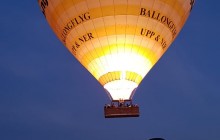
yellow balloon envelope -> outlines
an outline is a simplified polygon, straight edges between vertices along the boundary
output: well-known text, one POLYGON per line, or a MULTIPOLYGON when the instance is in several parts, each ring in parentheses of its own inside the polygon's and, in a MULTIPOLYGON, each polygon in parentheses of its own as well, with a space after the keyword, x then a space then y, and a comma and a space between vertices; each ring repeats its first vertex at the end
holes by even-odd
POLYGON ((149 71, 165 52, 176 37, 180 31, 189 15, 194 3, 194 0, 37 0, 45 17, 51 27, 57 36, 67 48, 75 57, 99 82, 107 92, 111 100, 131 100, 135 90, 149 71))

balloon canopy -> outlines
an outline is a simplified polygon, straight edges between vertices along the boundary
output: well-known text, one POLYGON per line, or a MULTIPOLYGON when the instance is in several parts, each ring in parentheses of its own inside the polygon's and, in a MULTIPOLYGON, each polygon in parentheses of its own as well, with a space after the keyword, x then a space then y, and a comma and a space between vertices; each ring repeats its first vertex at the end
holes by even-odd
POLYGON ((45 17, 51 27, 57 36, 67 48, 75 57, 99 82, 107 92, 111 100, 131 100, 137 87, 150 70, 166 51, 174 40, 180 31, 188 17, 193 6, 195 0, 37 0, 45 17))

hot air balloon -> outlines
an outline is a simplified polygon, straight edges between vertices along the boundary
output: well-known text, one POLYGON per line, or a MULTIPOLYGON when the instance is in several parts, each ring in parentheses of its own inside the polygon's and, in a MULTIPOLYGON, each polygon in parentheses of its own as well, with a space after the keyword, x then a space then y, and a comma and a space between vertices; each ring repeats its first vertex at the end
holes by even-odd
POLYGON ((177 36, 187 19, 194 5, 194 0, 38 0, 38 2, 43 14, 54 32, 60 40, 72 54, 97 80, 104 88, 111 101, 112 104, 104 106, 105 118, 118 117, 139 117, 139 106, 132 104, 132 99, 138 86, 150 70, 166 51, 177 36))

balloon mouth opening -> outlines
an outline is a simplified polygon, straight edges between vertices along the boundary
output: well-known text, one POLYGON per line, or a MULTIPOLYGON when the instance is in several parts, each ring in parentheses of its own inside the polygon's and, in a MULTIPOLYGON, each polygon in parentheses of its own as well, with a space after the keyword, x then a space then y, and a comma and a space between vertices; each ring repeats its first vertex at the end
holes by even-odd
POLYGON ((134 94, 136 89, 138 86, 138 84, 132 81, 126 80, 117 80, 109 82, 108 83, 104 85, 104 88, 107 92, 111 100, 131 100, 134 94))

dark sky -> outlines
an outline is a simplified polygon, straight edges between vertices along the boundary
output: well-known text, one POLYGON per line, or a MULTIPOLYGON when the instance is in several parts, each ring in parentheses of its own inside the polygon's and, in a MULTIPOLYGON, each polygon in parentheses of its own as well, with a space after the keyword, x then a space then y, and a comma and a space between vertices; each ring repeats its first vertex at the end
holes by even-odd
POLYGON ((177 38, 163 57, 147 75, 139 87, 134 97, 134 102, 139 104, 141 114, 140 118, 104 119, 103 108, 104 104, 110 102, 107 95, 104 90, 100 85, 76 60, 67 50, 56 37, 47 23, 38 6, 37 0, 15 0, 9 1, 5 0, 0 2, 0 105, 0 140, 113 140, 146 140, 153 137, 161 137, 167 140, 217 140, 220 136, 220 59, 220 38, 219 34, 220 30, 220 23, 219 0, 197 0, 194 8, 187 22, 177 38))

